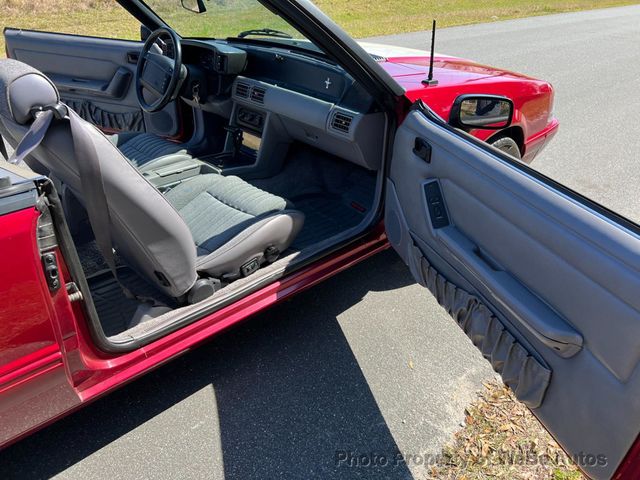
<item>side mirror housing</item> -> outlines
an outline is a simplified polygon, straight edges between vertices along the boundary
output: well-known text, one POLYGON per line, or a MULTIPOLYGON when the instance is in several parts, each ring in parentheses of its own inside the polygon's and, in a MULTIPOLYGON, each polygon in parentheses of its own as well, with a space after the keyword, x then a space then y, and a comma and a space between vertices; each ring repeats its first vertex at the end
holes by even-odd
POLYGON ((489 95, 464 94, 456 98, 451 110, 449 122, 452 126, 466 130, 479 129, 500 130, 509 127, 512 122, 514 110, 514 105, 512 100, 503 96, 489 95))

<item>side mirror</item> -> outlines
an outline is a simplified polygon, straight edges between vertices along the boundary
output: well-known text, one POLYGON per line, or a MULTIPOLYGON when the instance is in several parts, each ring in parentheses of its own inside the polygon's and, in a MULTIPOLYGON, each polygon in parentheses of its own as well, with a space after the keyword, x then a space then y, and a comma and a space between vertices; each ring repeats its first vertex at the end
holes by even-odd
POLYGON ((152 31, 150 28, 143 24, 141 24, 140 27, 140 37, 142 42, 145 42, 150 35, 151 35, 152 31))
POLYGON ((449 122, 452 126, 466 130, 471 129, 483 129, 498 130, 506 128, 510 126, 512 122, 514 107, 512 100, 506 97, 493 95, 480 95, 470 94, 457 97, 452 107, 449 122))

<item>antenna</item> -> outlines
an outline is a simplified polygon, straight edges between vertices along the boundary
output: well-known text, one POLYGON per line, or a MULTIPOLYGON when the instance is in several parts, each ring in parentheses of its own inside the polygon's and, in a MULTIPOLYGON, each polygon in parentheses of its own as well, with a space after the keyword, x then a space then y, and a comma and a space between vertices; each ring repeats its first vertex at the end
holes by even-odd
POLYGON ((428 78, 422 81, 423 84, 427 86, 434 86, 438 84, 438 80, 433 79, 434 56, 435 44, 436 22, 434 18, 432 26, 431 44, 430 55, 430 60, 428 78))

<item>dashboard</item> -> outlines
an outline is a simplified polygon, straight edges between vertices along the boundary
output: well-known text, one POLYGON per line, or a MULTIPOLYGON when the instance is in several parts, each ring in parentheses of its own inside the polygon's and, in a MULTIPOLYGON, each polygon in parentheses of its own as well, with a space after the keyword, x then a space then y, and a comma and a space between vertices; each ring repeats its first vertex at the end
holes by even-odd
POLYGON ((184 101, 193 107, 219 114, 228 110, 229 124, 261 139, 260 149, 272 143, 302 142, 370 169, 377 169, 380 163, 385 124, 385 115, 377 110, 373 98, 342 68, 326 60, 278 46, 247 44, 238 45, 216 40, 189 40, 182 41, 183 63, 190 72, 181 93, 184 101))
POLYGON ((231 93, 229 88, 233 82, 233 77, 241 75, 330 102, 365 113, 373 107, 373 100, 342 68, 329 62, 294 51, 279 47, 248 45, 242 45, 242 49, 223 41, 210 40, 182 40, 183 62, 189 69, 190 75, 202 81, 203 73, 208 77, 208 84, 212 89, 211 94, 218 96, 231 93))

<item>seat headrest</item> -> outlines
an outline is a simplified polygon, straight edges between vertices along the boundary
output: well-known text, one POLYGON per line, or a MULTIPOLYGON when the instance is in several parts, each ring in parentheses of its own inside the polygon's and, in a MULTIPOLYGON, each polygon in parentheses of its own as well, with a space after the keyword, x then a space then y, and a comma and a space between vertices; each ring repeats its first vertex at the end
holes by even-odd
POLYGON ((0 64, 0 115, 13 120, 22 125, 32 120, 32 109, 57 104, 60 100, 59 94, 55 86, 43 73, 28 65, 12 59, 1 59, 0 64))

